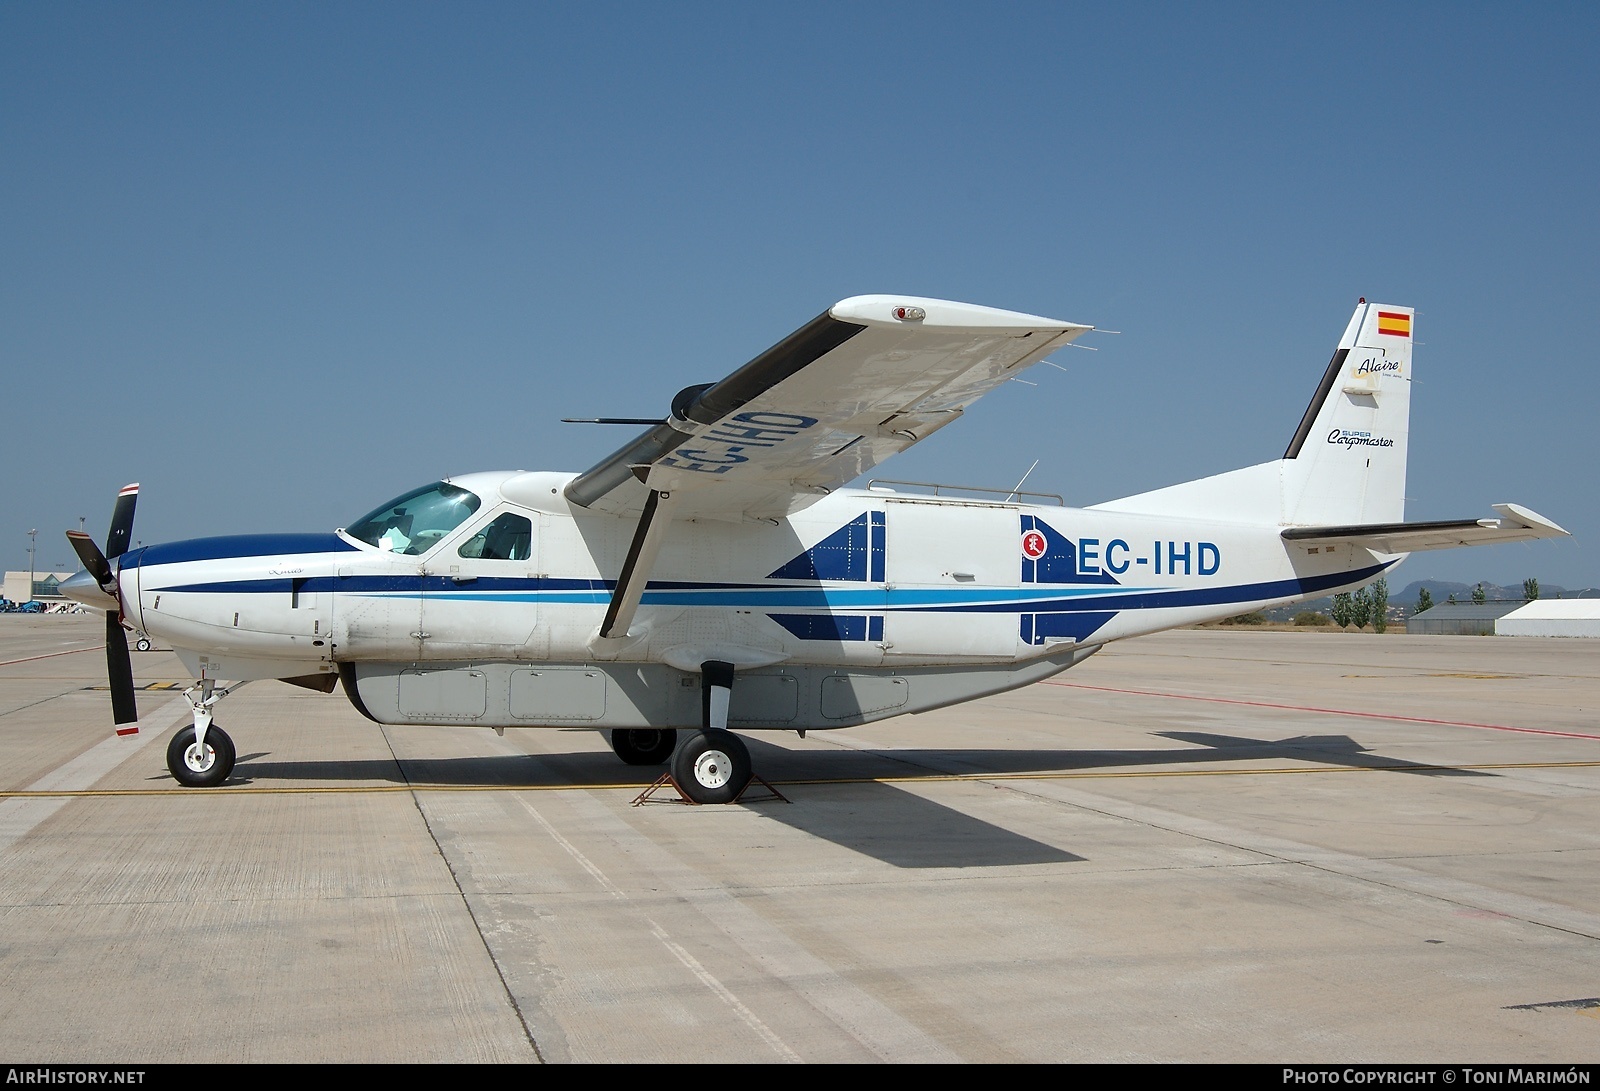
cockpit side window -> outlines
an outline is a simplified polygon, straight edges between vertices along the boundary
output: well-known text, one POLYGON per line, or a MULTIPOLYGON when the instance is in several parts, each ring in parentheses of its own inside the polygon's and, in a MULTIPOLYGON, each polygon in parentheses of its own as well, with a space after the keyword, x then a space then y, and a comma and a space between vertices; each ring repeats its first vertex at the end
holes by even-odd
POLYGON ((532 523, 528 518, 511 513, 504 513, 462 544, 458 551, 460 557, 494 560, 527 561, 532 555, 532 523))
POLYGON ((413 491, 372 512, 347 529, 346 533, 363 542, 402 555, 421 555, 435 546, 443 537, 473 514, 481 505, 480 498, 469 491, 443 481, 413 491))

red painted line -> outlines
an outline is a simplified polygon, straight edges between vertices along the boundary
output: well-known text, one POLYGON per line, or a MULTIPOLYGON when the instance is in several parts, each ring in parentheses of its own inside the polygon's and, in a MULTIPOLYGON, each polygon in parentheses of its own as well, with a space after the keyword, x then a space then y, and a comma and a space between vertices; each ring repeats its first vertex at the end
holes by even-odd
POLYGON ((76 654, 80 652, 104 650, 105 645, 98 645, 89 647, 39 655, 15 660, 0 662, 0 666, 5 666, 39 660, 63 655, 76 654))
POLYGON ((1095 691, 1277 709, 1354 717, 1472 728, 1593 740, 1600 741, 1600 735, 1471 722, 1285 704, 1266 702, 1118 688, 1045 680, 1043 684, 1095 691))

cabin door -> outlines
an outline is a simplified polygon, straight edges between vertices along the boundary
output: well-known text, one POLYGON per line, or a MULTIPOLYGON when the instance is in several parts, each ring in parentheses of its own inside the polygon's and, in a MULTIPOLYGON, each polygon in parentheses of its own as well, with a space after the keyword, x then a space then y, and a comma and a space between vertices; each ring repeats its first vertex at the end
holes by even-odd
POLYGON ((1021 574, 1019 517, 1016 508, 956 501, 891 501, 886 504, 887 524, 886 568, 888 609, 884 629, 886 655, 890 660, 911 658, 952 659, 1014 658, 1018 648, 1020 626, 1014 605, 1021 574))

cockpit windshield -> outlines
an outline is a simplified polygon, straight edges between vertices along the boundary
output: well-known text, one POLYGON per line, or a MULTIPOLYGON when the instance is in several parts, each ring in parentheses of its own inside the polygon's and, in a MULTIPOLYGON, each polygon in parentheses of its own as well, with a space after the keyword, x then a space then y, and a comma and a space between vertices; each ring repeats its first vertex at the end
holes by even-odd
POLYGON ((349 535, 370 545, 404 555, 421 555, 434 547, 443 537, 462 523, 481 506, 481 498, 467 490, 442 481, 412 491, 367 515, 345 530, 349 535))

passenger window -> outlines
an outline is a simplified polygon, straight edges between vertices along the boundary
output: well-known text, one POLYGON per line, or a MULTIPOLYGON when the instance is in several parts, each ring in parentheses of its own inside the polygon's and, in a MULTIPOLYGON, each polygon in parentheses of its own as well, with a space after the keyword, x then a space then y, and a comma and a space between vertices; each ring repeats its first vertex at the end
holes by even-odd
POLYGON ((531 557, 532 525, 528 518, 505 512, 463 544, 458 551, 460 557, 494 560, 526 561, 531 557))

